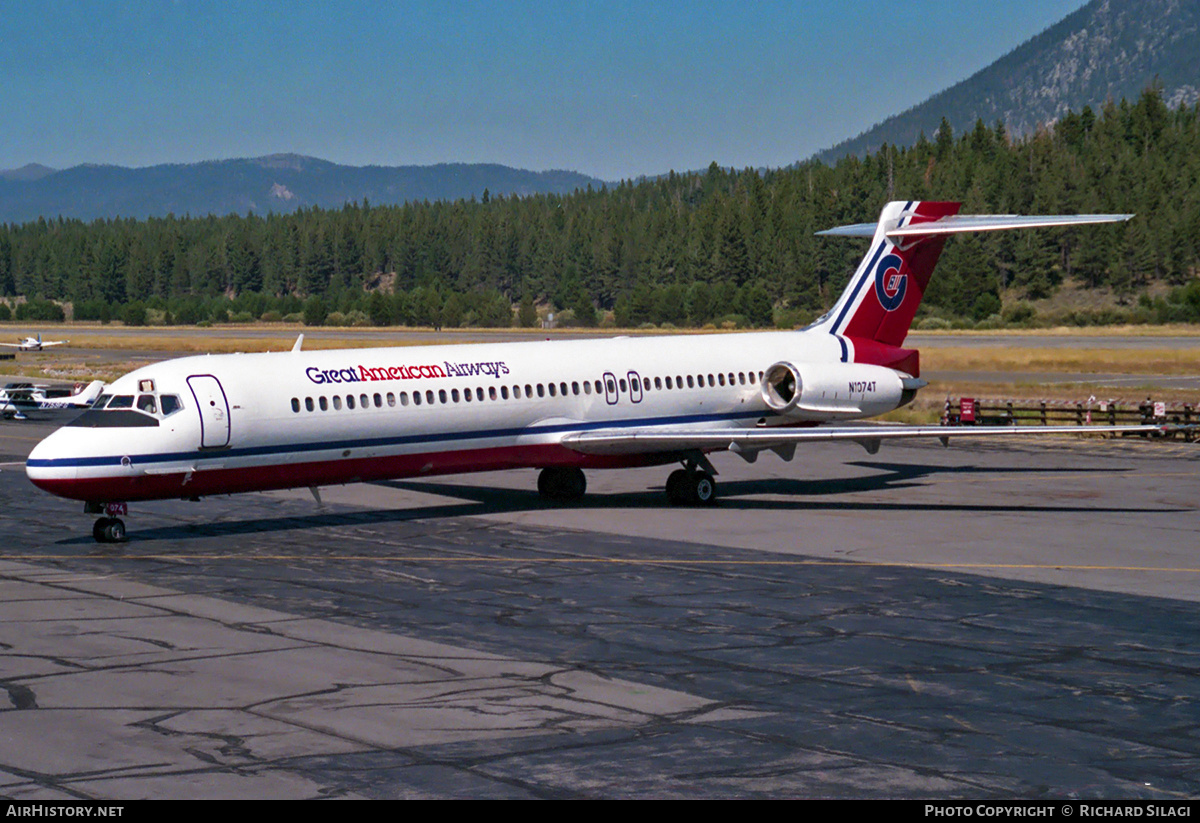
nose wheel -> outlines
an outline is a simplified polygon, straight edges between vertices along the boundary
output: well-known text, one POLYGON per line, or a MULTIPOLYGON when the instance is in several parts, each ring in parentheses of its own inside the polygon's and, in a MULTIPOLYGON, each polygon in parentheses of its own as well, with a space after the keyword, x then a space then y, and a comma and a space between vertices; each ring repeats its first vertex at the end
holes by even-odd
POLYGON ((102 543, 117 543, 124 542, 126 538, 125 525, 121 519, 112 517, 104 517, 97 520, 93 527, 93 536, 96 541, 102 543))

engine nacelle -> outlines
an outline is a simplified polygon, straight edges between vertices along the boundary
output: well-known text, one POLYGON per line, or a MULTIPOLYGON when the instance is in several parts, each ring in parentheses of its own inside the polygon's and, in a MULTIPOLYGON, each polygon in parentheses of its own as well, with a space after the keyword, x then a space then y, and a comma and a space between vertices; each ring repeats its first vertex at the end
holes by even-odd
POLYGON ((853 363, 805 363, 798 365, 782 361, 771 365, 764 373, 761 390, 764 402, 775 413, 792 419, 817 421, 869 417, 885 413, 910 402, 924 382, 905 374, 883 366, 853 363))

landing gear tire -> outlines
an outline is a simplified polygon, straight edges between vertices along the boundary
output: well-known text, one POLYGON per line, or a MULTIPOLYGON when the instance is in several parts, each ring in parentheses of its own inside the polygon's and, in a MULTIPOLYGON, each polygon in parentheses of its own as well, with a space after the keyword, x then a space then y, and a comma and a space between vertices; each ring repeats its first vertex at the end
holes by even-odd
POLYGON ((542 470, 538 478, 538 492, 543 498, 561 502, 573 501, 582 498, 586 492, 586 477, 581 469, 573 467, 550 467, 542 470))
POLYGON ((124 542, 126 538, 125 525, 121 519, 105 517, 97 520, 93 527, 93 537, 97 542, 106 543, 117 543, 124 542))
POLYGON ((712 475, 704 471, 690 471, 680 468, 669 475, 666 485, 666 493, 670 504, 676 506, 713 506, 716 501, 716 486, 712 475))

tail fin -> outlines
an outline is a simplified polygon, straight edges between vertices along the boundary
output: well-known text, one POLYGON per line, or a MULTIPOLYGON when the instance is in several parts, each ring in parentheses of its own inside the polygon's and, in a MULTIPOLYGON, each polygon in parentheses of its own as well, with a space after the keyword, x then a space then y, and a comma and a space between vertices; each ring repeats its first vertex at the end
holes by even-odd
POLYGON ((841 236, 873 236, 871 247, 833 309, 818 326, 837 336, 875 341, 890 346, 900 346, 906 337, 945 242, 945 236, 916 237, 911 240, 888 237, 888 231, 931 222, 957 213, 960 203, 908 201, 887 203, 876 225, 864 224, 833 229, 819 234, 841 236))
POLYGON ((960 204, 951 202, 911 201, 887 203, 877 224, 861 224, 840 227, 817 233, 829 236, 873 237, 870 248, 833 310, 811 327, 851 341, 869 341, 891 347, 900 347, 906 336, 948 235, 963 232, 1115 222, 1129 220, 1132 214, 1054 215, 1029 217, 1008 215, 957 215, 960 204))

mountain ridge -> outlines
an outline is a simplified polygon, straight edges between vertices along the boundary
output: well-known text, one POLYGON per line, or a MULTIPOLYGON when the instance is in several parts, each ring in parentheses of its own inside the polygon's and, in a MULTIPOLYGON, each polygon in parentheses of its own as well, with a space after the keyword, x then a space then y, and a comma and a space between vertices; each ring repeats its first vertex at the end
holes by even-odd
POLYGON ((486 190, 493 196, 568 193, 576 189, 606 185, 602 180, 568 170, 529 171, 492 163, 444 163, 420 166, 350 166, 292 152, 254 157, 135 167, 106 164, 83 164, 60 170, 31 163, 19 169, 0 171, 0 223, 24 223, 43 217, 86 220, 161 217, 169 214, 194 216, 295 211, 307 207, 338 208, 353 201, 392 204, 424 200, 456 200, 482 197, 486 190))
POLYGON ((981 119, 989 127, 1001 121, 1012 137, 1025 136, 1088 104, 1097 109, 1109 100, 1136 99, 1145 88, 1157 83, 1168 106, 1193 105, 1200 99, 1200 0, 1093 0, 976 73, 855 136, 815 155, 816 159, 830 164, 847 155, 861 156, 878 150, 883 144, 914 146, 922 133, 931 139, 944 116, 955 133, 963 133, 981 119))

